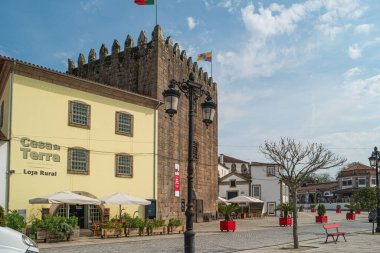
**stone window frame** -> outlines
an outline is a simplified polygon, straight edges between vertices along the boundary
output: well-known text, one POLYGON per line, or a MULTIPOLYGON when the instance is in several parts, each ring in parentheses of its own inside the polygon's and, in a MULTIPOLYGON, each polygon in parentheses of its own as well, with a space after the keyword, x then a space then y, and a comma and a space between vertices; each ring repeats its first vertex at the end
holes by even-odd
POLYGON ((230 188, 236 188, 237 186, 237 184, 236 179, 231 179, 230 182, 230 188))
POLYGON ((116 112, 115 113, 115 134, 122 135, 126 136, 133 137, 134 127, 134 118, 133 114, 126 112, 122 111, 118 111, 116 112), (120 122, 119 117, 121 115, 126 115, 130 117, 130 132, 127 132, 120 130, 119 125, 120 127, 119 122, 120 122))
POLYGON ((90 129, 91 127, 91 105, 88 104, 84 102, 75 100, 70 100, 68 106, 68 125, 70 126, 82 128, 86 129, 90 129), (73 122, 73 106, 76 104, 86 106, 87 111, 86 114, 87 120, 87 124, 82 124, 77 122, 73 122))
POLYGON ((273 165, 269 166, 266 167, 267 177, 275 177, 276 175, 276 170, 275 166, 271 166, 273 165))
POLYGON ((252 187, 252 197, 258 198, 261 199, 261 184, 253 184, 252 187), (257 195, 259 196, 255 195, 255 187, 258 187, 259 191, 259 195, 257 195))
POLYGON ((132 178, 133 178, 133 169, 134 161, 133 156, 127 153, 119 153, 115 155, 115 177, 132 178), (125 173, 120 173, 119 170, 119 158, 122 157, 128 157, 130 160, 130 169, 129 167, 130 172, 129 174, 125 173))
POLYGON ((74 174, 89 175, 90 173, 90 154, 89 150, 79 147, 74 147, 72 148, 68 148, 68 154, 67 161, 68 159, 67 173, 70 174, 74 174), (74 151, 80 151, 85 152, 86 156, 85 167, 87 168, 83 171, 84 170, 77 170, 73 169, 72 164, 73 160, 72 159, 72 152, 74 151))

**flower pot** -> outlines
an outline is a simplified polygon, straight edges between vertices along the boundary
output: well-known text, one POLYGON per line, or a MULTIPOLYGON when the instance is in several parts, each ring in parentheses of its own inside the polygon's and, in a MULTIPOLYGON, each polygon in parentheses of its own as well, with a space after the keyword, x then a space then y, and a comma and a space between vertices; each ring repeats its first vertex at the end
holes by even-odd
POLYGON ((183 233, 184 231, 184 225, 181 225, 177 226, 168 226, 167 229, 168 234, 171 233, 183 233))
POLYGON ((292 218, 288 217, 290 218, 281 217, 280 219, 279 217, 279 225, 282 226, 292 226, 292 218))
POLYGON ((341 209, 336 209, 336 213, 341 213, 341 209))
POLYGON ((147 228, 147 231, 148 235, 158 234, 163 235, 161 234, 165 234, 166 227, 164 226, 158 226, 160 227, 147 228))
POLYGON ((356 219, 356 215, 353 213, 347 213, 346 216, 346 220, 355 220, 356 219))
POLYGON ((314 213, 316 212, 316 209, 311 209, 311 212, 314 213))
POLYGON ((129 236, 140 236, 144 235, 144 230, 139 228, 126 228, 126 235, 129 236))
POLYGON ((114 236, 119 237, 121 234, 121 230, 117 230, 112 228, 108 229, 110 228, 102 228, 101 231, 101 238, 103 239, 110 236, 114 236))
POLYGON ((220 221, 220 230, 223 232, 225 229, 228 233, 231 229, 234 232, 236 229, 236 221, 228 221, 224 220, 226 221, 220 221))
POLYGON ((47 238, 47 230, 37 230, 36 236, 36 240, 37 242, 40 241, 46 242, 47 238))
POLYGON ((355 210, 355 214, 361 214, 361 210, 355 210))
POLYGON ((315 216, 315 219, 316 223, 327 223, 328 221, 328 217, 326 216, 315 216))

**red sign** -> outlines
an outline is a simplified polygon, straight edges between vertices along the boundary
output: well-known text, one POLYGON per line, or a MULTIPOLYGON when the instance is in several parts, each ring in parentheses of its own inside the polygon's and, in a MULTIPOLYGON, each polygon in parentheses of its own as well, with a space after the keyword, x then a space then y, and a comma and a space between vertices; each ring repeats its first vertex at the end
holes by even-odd
POLYGON ((175 196, 178 197, 180 196, 180 177, 179 168, 179 164, 175 164, 174 181, 174 186, 175 196))

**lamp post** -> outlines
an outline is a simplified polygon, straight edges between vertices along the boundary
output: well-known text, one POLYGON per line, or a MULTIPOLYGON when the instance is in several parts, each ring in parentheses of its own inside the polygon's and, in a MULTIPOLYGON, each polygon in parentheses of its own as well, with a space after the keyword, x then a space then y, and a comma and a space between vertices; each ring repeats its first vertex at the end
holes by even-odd
POLYGON ((377 223, 376 232, 379 233, 380 233, 380 202, 379 183, 379 170, 378 172, 379 167, 380 153, 377 149, 377 147, 374 147, 374 151, 372 153, 371 157, 369 157, 369 160, 371 167, 375 167, 376 171, 376 205, 377 223))
POLYGON ((206 101, 201 104, 202 110, 202 119, 206 126, 212 123, 216 110, 216 104, 213 102, 209 92, 203 89, 201 84, 194 82, 194 74, 190 73, 188 81, 179 82, 172 79, 169 85, 169 88, 163 92, 165 103, 165 112, 169 114, 169 115, 172 120, 173 115, 177 113, 177 108, 180 96, 180 92, 175 88, 177 85, 181 92, 185 94, 189 101, 188 116, 188 166, 187 170, 188 178, 187 207, 185 212, 186 218, 186 230, 184 234, 184 245, 185 253, 195 253, 194 242, 195 234, 193 230, 193 219, 194 213, 192 201, 193 197, 193 160, 194 162, 193 153, 194 127, 193 121, 194 107, 198 98, 204 95, 206 96, 206 101))

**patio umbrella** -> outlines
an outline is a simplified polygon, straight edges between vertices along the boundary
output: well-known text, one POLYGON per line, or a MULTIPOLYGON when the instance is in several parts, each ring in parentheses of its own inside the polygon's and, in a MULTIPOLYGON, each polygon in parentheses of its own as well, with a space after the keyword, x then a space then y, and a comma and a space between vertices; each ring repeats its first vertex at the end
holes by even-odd
POLYGON ((103 203, 108 204, 115 205, 119 205, 119 211, 121 217, 121 210, 122 212, 121 205, 147 205, 151 204, 151 201, 150 201, 140 198, 122 193, 119 192, 119 193, 112 194, 112 195, 101 198, 100 199, 103 203))
POLYGON ((233 203, 261 203, 265 202, 261 200, 256 198, 243 195, 239 195, 241 196, 238 196, 228 200, 228 202, 233 203))
POLYGON ((220 197, 219 196, 216 202, 219 203, 221 203, 228 204, 229 202, 227 199, 220 197))
POLYGON ((66 204, 67 208, 67 217, 69 217, 69 205, 72 204, 89 204, 100 205, 101 201, 97 199, 92 198, 81 195, 68 191, 63 191, 61 192, 57 192, 53 194, 46 196, 34 198, 29 200, 30 205, 31 204, 66 204))

